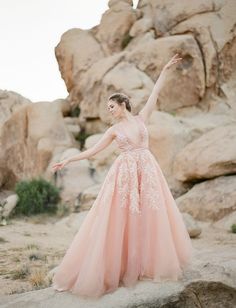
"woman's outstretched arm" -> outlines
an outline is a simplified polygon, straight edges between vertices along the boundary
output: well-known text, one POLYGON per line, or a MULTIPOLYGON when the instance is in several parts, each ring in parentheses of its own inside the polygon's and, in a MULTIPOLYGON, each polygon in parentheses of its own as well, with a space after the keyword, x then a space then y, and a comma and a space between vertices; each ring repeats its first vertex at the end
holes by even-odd
POLYGON ((62 168, 67 164, 74 161, 78 160, 87 159, 96 154, 107 147, 113 140, 115 137, 114 129, 113 127, 109 127, 104 134, 97 143, 90 148, 84 151, 83 151, 77 155, 71 157, 53 165, 52 167, 54 170, 52 171, 55 171, 62 168))
POLYGON ((155 111, 156 102, 158 98, 160 91, 162 88, 165 82, 167 72, 171 66, 175 63, 179 62, 182 58, 179 57, 177 53, 174 57, 172 57, 170 61, 165 65, 160 74, 155 84, 151 94, 143 108, 138 112, 146 123, 151 114, 154 109, 155 111))

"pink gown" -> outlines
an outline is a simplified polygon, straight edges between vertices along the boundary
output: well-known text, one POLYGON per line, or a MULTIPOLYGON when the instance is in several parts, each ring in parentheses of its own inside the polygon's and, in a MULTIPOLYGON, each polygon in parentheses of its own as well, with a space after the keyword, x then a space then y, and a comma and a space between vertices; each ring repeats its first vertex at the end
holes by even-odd
POLYGON ((95 298, 114 291, 120 286, 133 287, 138 280, 150 280, 154 282, 165 280, 177 280, 182 277, 183 271, 191 262, 193 254, 192 244, 181 214, 170 191, 167 182, 157 161, 149 149, 148 131, 144 122, 139 114, 135 116, 139 130, 138 144, 133 143, 122 129, 117 130, 116 141, 121 151, 110 168, 104 180, 98 195, 79 229, 54 275, 52 284, 53 288, 59 291, 67 290, 82 297, 95 298))

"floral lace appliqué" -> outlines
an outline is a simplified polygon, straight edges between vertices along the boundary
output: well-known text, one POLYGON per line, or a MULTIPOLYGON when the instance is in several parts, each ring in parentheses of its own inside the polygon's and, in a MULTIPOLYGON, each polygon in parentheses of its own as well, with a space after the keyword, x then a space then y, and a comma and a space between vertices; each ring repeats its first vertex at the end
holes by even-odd
POLYGON ((123 159, 119 167, 118 181, 117 181, 120 200, 120 206, 125 207, 129 206, 130 211, 133 213, 141 213, 141 202, 143 207, 147 206, 148 207, 154 210, 158 210, 160 208, 161 200, 159 195, 160 193, 160 185, 156 171, 155 166, 151 163, 149 155, 148 150, 134 151, 123 153, 123 159))
POLYGON ((161 187, 156 166, 148 147, 148 131, 141 117, 138 114, 137 119, 137 125, 139 125, 139 144, 134 144, 130 138, 126 135, 124 131, 117 131, 116 140, 121 152, 111 167, 102 186, 102 188, 95 203, 103 204, 103 206, 110 205, 113 201, 113 197, 116 192, 118 198, 119 206, 122 208, 129 208, 132 214, 142 214, 142 209, 147 207, 154 210, 158 210, 161 205, 161 196, 160 198, 161 187))

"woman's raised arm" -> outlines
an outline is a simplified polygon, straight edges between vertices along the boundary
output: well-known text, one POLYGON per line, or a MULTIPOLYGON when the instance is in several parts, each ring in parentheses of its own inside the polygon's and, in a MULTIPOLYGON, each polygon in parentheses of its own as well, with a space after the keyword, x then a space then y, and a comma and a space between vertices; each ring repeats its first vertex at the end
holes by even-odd
POLYGON ((153 110, 155 110, 156 102, 159 95, 160 91, 164 84, 167 72, 172 65, 180 61, 183 58, 180 58, 178 54, 175 54, 175 56, 171 58, 171 60, 165 65, 160 74, 155 84, 151 94, 143 108, 139 111, 139 113, 144 121, 146 122, 150 116, 153 110))

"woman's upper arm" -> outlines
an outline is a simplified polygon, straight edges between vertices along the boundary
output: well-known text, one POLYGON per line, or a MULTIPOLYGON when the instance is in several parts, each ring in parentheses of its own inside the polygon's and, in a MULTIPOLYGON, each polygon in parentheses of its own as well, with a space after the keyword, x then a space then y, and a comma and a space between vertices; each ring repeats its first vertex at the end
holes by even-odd
POLYGON ((146 111, 144 108, 140 110, 138 114, 142 121, 146 124, 148 123, 148 120, 150 116, 150 113, 146 112, 146 111))

